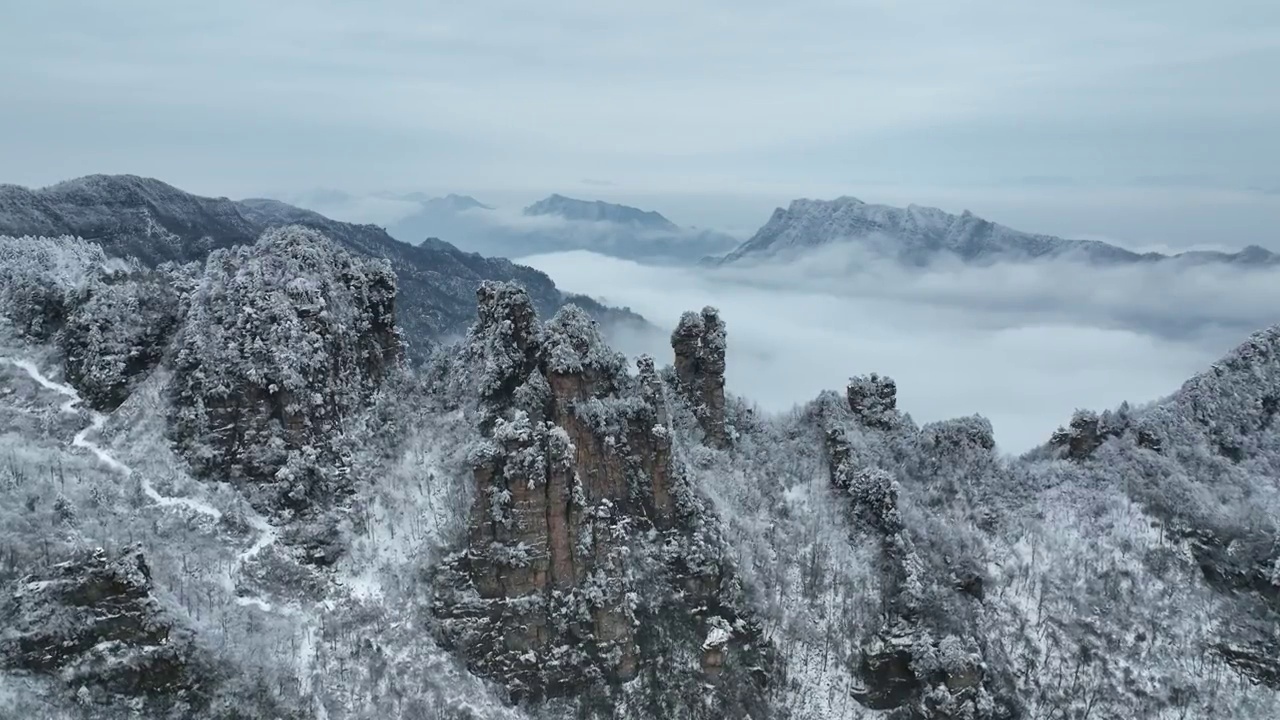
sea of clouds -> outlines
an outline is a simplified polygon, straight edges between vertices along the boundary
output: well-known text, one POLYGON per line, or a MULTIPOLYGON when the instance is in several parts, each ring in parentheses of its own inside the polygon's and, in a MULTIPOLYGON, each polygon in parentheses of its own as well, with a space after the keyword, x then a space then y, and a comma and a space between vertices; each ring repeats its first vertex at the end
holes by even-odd
POLYGON ((1280 269, 1247 270, 1225 265, 1148 264, 1104 267, 1068 261, 996 264, 984 268, 942 263, 923 269, 906 268, 839 245, 786 263, 737 268, 657 267, 582 251, 537 255, 517 260, 548 273, 565 291, 587 294, 615 306, 629 306, 656 326, 655 330, 615 335, 614 340, 629 356, 645 351, 664 361, 671 356, 667 336, 683 311, 718 306, 729 328, 728 389, 774 411, 786 410, 826 389, 841 389, 851 375, 878 372, 898 381, 900 406, 921 423, 979 412, 992 421, 1001 450, 1017 454, 1041 443, 1078 408, 1106 409, 1125 401, 1140 403, 1164 397, 1256 330, 1280 321, 1280 269))

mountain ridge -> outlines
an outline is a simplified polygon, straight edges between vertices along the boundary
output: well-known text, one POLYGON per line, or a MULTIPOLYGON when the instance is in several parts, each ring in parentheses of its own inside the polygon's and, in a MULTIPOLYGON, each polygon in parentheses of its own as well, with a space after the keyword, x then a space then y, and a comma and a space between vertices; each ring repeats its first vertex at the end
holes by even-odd
POLYGON ((629 311, 608 308, 583 296, 562 293, 546 274, 501 258, 488 258, 465 252, 443 241, 419 247, 397 241, 376 225, 345 223, 280 201, 264 199, 235 200, 196 196, 152 177, 98 174, 80 177, 35 190, 14 185, 0 185, 0 234, 19 236, 78 236, 101 244, 109 256, 136 257, 149 267, 165 262, 186 263, 202 259, 215 249, 252 243, 268 228, 297 223, 322 231, 340 245, 361 255, 389 259, 399 279, 406 312, 402 321, 411 342, 411 356, 420 359, 440 340, 463 333, 474 317, 474 288, 485 279, 517 280, 529 288, 540 310, 550 312, 567 302, 575 302, 606 322, 638 323, 643 320, 629 311))
POLYGON ((1217 251, 1191 251, 1170 255, 1151 252, 1141 253, 1097 240, 1075 240, 1021 231, 981 218, 967 209, 957 215, 936 208, 911 204, 905 208, 871 203, 846 195, 831 200, 795 199, 785 208, 776 208, 769 219, 747 242, 712 264, 725 264, 797 255, 822 246, 858 246, 908 264, 924 264, 943 256, 953 256, 964 262, 980 263, 1010 260, 1019 261, 1064 257, 1077 258, 1104 264, 1166 261, 1220 262, 1251 266, 1271 266, 1280 264, 1280 255, 1253 244, 1231 254, 1217 251))
POLYGON ((417 243, 426 238, 441 238, 490 256, 521 257, 545 253, 586 250, 620 258, 659 263, 692 263, 707 255, 725 252, 740 244, 738 239, 715 231, 680 227, 657 212, 600 201, 586 201, 553 194, 526 207, 515 217, 488 206, 471 204, 460 195, 461 202, 421 202, 419 211, 390 224, 388 232, 406 242, 417 243))
POLYGON ((568 220, 591 221, 605 221, 652 231, 671 232, 679 231, 680 227, 656 211, 648 211, 626 205, 597 200, 591 201, 577 199, 554 193, 553 194, 524 208, 522 212, 527 216, 537 216, 554 215, 568 220))
POLYGON ((149 717, 196 718, 638 720, 659 717, 854 720, 1014 720, 1031 717, 1137 717, 1154 707, 1190 719, 1270 720, 1280 712, 1278 525, 1280 326, 1257 332, 1164 399, 1140 408, 1079 412, 1043 446, 1019 458, 999 454, 989 421, 977 414, 918 426, 897 403, 897 384, 886 375, 860 375, 787 413, 764 413, 723 387, 733 322, 711 307, 683 313, 670 338, 670 364, 638 357, 634 375, 583 310, 570 304, 543 320, 528 292, 511 281, 484 282, 475 293, 479 312, 467 335, 417 368, 399 362, 397 279, 388 260, 371 260, 301 224, 267 232, 252 245, 215 249, 200 266, 124 270, 109 265, 100 245, 76 239, 0 238, 0 454, 0 623, 19 632, 0 636, 0 714, 63 719, 149 717), (123 320, 156 305, 174 319, 158 338, 123 320), (149 358, 122 380, 119 359, 149 358))

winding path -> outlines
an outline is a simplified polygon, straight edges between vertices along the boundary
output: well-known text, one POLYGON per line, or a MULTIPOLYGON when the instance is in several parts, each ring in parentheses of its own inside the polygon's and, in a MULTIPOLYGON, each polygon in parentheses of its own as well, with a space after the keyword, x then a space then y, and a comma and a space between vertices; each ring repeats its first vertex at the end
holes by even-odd
MULTIPOLYGON (((6 362, 21 369, 38 384, 67 398, 60 408, 63 413, 78 414, 77 404, 89 413, 91 420, 89 425, 77 432, 72 441, 71 446, 88 450, 102 463, 127 478, 133 476, 133 470, 88 437, 104 428, 107 416, 84 405, 78 392, 68 385, 51 380, 31 361, 0 356, 0 362, 6 362)), ((164 507, 182 507, 218 521, 222 520, 223 512, 201 500, 183 497, 166 496, 159 493, 145 474, 138 474, 139 480, 144 494, 158 505, 164 507)), ((259 534, 252 545, 237 555, 234 571, 278 539, 277 530, 256 513, 247 518, 247 523, 259 534)), ((262 596, 235 596, 235 602, 242 606, 254 606, 264 611, 292 612, 290 608, 276 607, 262 596)), ((228 577, 228 586, 233 585, 228 577)))

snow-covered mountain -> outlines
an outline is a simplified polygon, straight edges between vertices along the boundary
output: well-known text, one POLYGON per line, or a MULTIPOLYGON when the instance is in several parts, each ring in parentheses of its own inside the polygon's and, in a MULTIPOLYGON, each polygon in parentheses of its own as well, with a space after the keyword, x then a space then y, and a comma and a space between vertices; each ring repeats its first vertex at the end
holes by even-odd
POLYGON ((516 258, 542 253, 585 250, 607 255, 648 262, 691 263, 705 256, 722 254, 739 245, 736 238, 711 230, 680 227, 657 212, 598 201, 585 201, 554 194, 528 206, 518 213, 512 213, 487 206, 467 196, 452 195, 420 201, 419 210, 388 225, 388 233, 406 242, 420 242, 425 238, 442 238, 462 248, 487 255, 516 258))
POLYGON ((641 319, 625 311, 607 308, 586 297, 563 295, 545 274, 500 258, 486 258, 464 252, 445 242, 435 241, 414 246, 396 241, 378 226, 340 222, 275 200, 255 199, 241 201, 192 195, 158 180, 128 175, 93 175, 34 190, 12 185, 0 185, 0 234, 15 236, 78 236, 98 243, 110 257, 136 257, 145 267, 167 262, 202 261, 214 249, 252 243, 267 229, 294 223, 322 231, 341 246, 360 255, 387 259, 398 276, 402 322, 414 357, 421 357, 442 339, 462 334, 474 319, 474 289, 482 280, 515 280, 528 288, 541 312, 552 312, 567 301, 578 303, 608 323, 636 323, 641 319))
POLYGON ((1099 241, 1071 239, 1021 232, 978 217, 967 210, 957 216, 935 208, 912 205, 902 208, 866 203, 850 196, 829 200, 796 199, 786 208, 778 208, 754 236, 723 258, 719 263, 762 262, 802 255, 816 248, 847 246, 910 264, 925 264, 948 256, 964 262, 982 263, 1063 257, 1101 263, 1149 262, 1175 259, 1186 262, 1219 262, 1246 265, 1278 265, 1280 256, 1255 245, 1234 253, 1197 251, 1168 256, 1155 253, 1138 253, 1099 241))
MULTIPOLYGON (((713 307, 683 314, 671 336, 670 364, 641 356, 631 372, 586 311, 569 303, 542 321, 532 294, 514 282, 485 281, 476 292, 477 316, 464 338, 416 366, 403 362, 405 305, 394 265, 316 227, 289 225, 213 249, 192 263, 150 265, 111 257, 98 242, 67 237, 0 237, 0 717, 87 718, 501 719, 685 718, 986 720, 1149 717, 1271 719, 1280 714, 1280 326, 1259 332, 1161 402, 1076 414, 1041 447, 1017 459, 997 453, 990 423, 978 415, 918 426, 898 403, 896 383, 869 373, 788 413, 767 415, 723 387, 732 329, 713 307)), ((219 214, 228 226, 286 213, 268 200, 219 214)), ((187 211, 201 218, 227 206, 193 201, 187 211)))

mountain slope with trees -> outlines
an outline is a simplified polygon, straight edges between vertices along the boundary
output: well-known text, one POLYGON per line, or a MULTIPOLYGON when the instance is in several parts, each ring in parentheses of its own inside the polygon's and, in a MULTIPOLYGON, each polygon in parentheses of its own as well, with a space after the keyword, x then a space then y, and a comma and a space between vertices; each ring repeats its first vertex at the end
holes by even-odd
POLYGON ((266 229, 294 224, 316 229, 351 253, 388 260, 399 282, 400 324, 408 340, 410 356, 423 359, 438 342, 462 335, 475 317, 474 287, 483 280, 514 280, 528 288, 540 312, 551 313, 568 301, 579 305, 610 326, 643 324, 643 320, 629 311, 606 307, 587 297, 562 293, 544 273, 497 258, 487 258, 462 251, 440 240, 414 246, 396 241, 378 226, 339 222, 274 200, 233 201, 226 198, 207 198, 189 194, 158 180, 129 175, 92 175, 34 190, 12 185, 0 185, 0 234, 13 236, 78 237, 97 243, 110 258, 136 258, 143 267, 203 261, 212 250, 253 243, 266 229))
POLYGON ((682 316, 671 339, 671 362, 625 358, 608 348, 598 321, 572 304, 541 320, 533 293, 513 282, 485 281, 472 290, 480 312, 465 336, 415 366, 400 360, 401 298, 391 263, 352 251, 313 227, 287 226, 193 264, 151 266, 112 258, 100 245, 72 238, 0 238, 0 597, 0 715, 59 718, 740 718, 1275 718, 1280 711, 1279 437, 1280 328, 1261 331, 1163 401, 1077 413, 1041 447, 1019 458, 997 454, 990 423, 978 415, 918 426, 898 404, 894 380, 868 372, 788 413, 766 414, 723 388, 734 323, 710 307, 682 316), (142 326, 115 321, 137 307, 167 320, 142 326))

